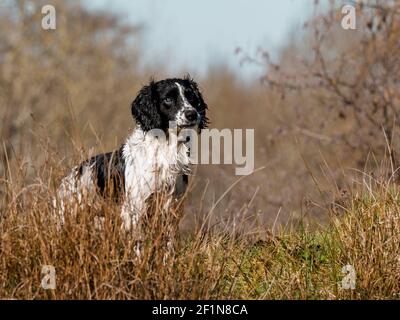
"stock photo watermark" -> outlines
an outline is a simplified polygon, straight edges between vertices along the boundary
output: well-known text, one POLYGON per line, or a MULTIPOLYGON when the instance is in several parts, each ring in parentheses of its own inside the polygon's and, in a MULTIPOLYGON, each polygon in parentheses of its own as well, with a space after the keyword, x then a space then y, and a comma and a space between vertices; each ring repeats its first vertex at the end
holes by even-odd
POLYGON ((356 28, 356 8, 352 5, 346 5, 342 7, 341 12, 344 16, 342 18, 341 25, 344 30, 355 30, 356 28))
MULTIPOLYGON (((254 153, 255 147, 255 138, 254 129, 205 129, 203 129, 199 135, 196 129, 186 128, 179 131, 175 122, 169 122, 168 136, 162 129, 153 129, 146 133, 168 144, 172 150, 178 150, 178 143, 184 143, 188 148, 188 153, 191 164, 236 165, 235 174, 240 176, 249 175, 254 172, 255 164, 255 157, 254 153), (223 152, 220 151, 223 145, 223 152)), ((169 157, 164 159, 167 162, 172 165, 177 164, 178 157, 169 157)))
POLYGON ((56 23, 56 10, 54 6, 52 5, 45 5, 44 7, 43 5, 41 12, 44 16, 42 19, 41 24, 43 30, 55 30, 57 26, 56 23))
MULTIPOLYGON (((341 27, 345 30, 355 30, 357 23, 356 10, 355 6, 350 4, 346 4, 341 8, 341 12, 343 16, 341 20, 341 27)), ((41 24, 43 30, 56 30, 57 26, 56 17, 56 8, 52 5, 44 5, 41 10, 42 14, 44 15, 42 19, 41 24)))
POLYGON ((341 288, 345 290, 355 290, 356 286, 356 273, 355 268, 351 265, 347 265, 342 268, 342 274, 346 275, 342 278, 341 284, 341 288))
POLYGON ((54 266, 50 265, 43 265, 42 268, 41 273, 43 277, 42 276, 41 283, 41 287, 46 290, 55 290, 56 288, 56 271, 54 266))

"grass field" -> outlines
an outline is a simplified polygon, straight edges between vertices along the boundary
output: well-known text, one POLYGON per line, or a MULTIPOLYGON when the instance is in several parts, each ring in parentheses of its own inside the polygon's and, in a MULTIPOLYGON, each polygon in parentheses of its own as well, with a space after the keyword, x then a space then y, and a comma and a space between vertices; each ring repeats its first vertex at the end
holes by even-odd
MULTIPOLYGON (((146 29, 157 21, 129 21, 111 10, 90 10, 80 0, 0 0, 0 299, 368 299, 400 299, 400 154, 399 124, 400 114, 400 0, 387 1, 369 0, 357 1, 357 30, 342 29, 342 4, 349 1, 309 1, 314 13, 303 27, 295 27, 278 53, 268 52, 263 43, 255 44, 257 53, 247 52, 243 42, 234 51, 241 67, 258 67, 262 77, 242 77, 211 50, 209 66, 202 75, 183 65, 174 71, 168 67, 178 60, 168 54, 149 64, 145 50, 146 29), (174 212, 162 212, 162 198, 155 199, 141 259, 135 255, 135 235, 121 232, 120 206, 100 199, 96 208, 81 208, 67 212, 65 227, 59 228, 51 203, 60 180, 73 166, 92 156, 119 148, 135 125, 131 115, 131 103, 148 80, 184 76, 188 71, 196 79, 207 103, 211 129, 254 129, 254 150, 255 168, 265 168, 236 183, 233 165, 200 165, 196 173, 196 183, 189 195, 174 252, 167 251, 165 240, 174 212), (42 6, 49 3, 57 8, 57 30, 42 30, 42 6), (53 272, 55 276, 55 289, 43 289, 53 272), (100 215, 105 218, 100 230, 93 221, 100 215)), ((164 33, 162 41, 180 42, 164 33)), ((223 8, 222 17, 230 14, 229 8, 223 8)))
MULTIPOLYGON (((17 179, 6 183, 7 191, 2 203, 3 209, 0 224, 0 297, 4 299, 252 299, 400 299, 400 195, 398 187, 388 182, 366 182, 344 202, 332 207, 328 225, 310 228, 308 224, 299 223, 289 229, 263 230, 263 236, 235 233, 232 229, 218 230, 210 228, 205 220, 193 234, 182 235, 176 246, 176 251, 167 255, 162 239, 168 222, 160 219, 153 221, 149 229, 142 258, 136 259, 133 237, 121 231, 118 205, 104 201, 99 209, 93 210, 87 209, 69 213, 65 226, 59 229, 49 206, 52 191, 51 181, 37 181, 25 187, 18 187, 17 179), (40 284, 43 278, 42 269, 44 265, 54 266, 56 274, 56 289, 44 290, 40 284), (100 231, 93 224, 94 216, 100 213, 106 218, 103 227, 100 231), (349 281, 353 275, 353 290, 349 281), (346 266, 351 269, 342 270, 346 266)), ((161 217, 162 213, 157 205, 153 216, 161 217)))

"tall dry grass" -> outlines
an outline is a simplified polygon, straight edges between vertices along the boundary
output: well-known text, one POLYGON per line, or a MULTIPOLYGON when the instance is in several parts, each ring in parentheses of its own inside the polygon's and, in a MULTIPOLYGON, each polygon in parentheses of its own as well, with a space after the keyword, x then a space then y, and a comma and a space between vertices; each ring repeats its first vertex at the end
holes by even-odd
MULTIPOLYGON (((1 180, 6 194, 1 200, 0 233, 0 298, 7 299, 371 299, 398 299, 400 291, 400 240, 398 231, 400 226, 400 190, 389 180, 374 178, 363 172, 353 186, 347 200, 332 207, 328 224, 315 230, 302 223, 285 229, 275 225, 264 232, 262 237, 251 234, 248 230, 232 229, 232 224, 213 225, 208 218, 198 223, 194 233, 175 236, 174 251, 167 243, 178 212, 163 212, 163 197, 156 197, 145 224, 142 254, 139 259, 135 252, 136 239, 133 234, 124 232, 121 227, 120 207, 116 203, 104 200, 95 208, 85 207, 67 211, 65 225, 60 229, 49 200, 54 194, 55 181, 59 181, 61 172, 50 163, 54 160, 50 154, 48 164, 31 184, 24 184, 23 168, 9 180, 1 180), (41 287, 42 268, 47 265, 54 266, 56 273, 56 290, 48 290, 41 287), (356 273, 354 290, 342 288, 342 281, 347 274, 341 270, 350 264, 356 273), (100 229, 94 222, 99 215, 104 218, 100 229)), ((237 219, 237 224, 242 226, 243 220, 237 219)))
POLYGON ((133 125, 129 107, 137 91, 152 75, 158 78, 169 76, 162 67, 144 68, 141 62, 140 37, 146 32, 138 25, 132 26, 119 17, 106 12, 89 12, 77 1, 57 1, 8 0, 0 9, 0 298, 68 299, 77 298, 100 299, 166 298, 343 299, 399 299, 399 204, 396 180, 397 116, 399 105, 396 72, 399 66, 397 51, 398 10, 389 10, 399 2, 381 3, 371 9, 372 1, 366 1, 361 11, 363 28, 354 33, 345 33, 334 26, 338 18, 336 7, 315 16, 300 37, 283 49, 277 65, 262 55, 267 77, 260 82, 244 80, 224 66, 213 67, 205 76, 197 79, 209 106, 211 125, 217 128, 255 128, 255 166, 266 168, 238 182, 231 166, 200 166, 184 211, 174 251, 169 251, 164 239, 171 231, 171 216, 160 209, 161 198, 157 198, 149 219, 143 258, 138 261, 134 249, 136 238, 120 231, 120 208, 114 202, 99 201, 99 208, 84 208, 69 214, 64 228, 58 229, 51 213, 50 201, 61 178, 73 165, 96 153, 114 149, 121 144, 133 125), (52 3, 61 11, 56 32, 44 32, 40 28, 40 5, 52 3), (40 286, 42 265, 54 265, 57 277, 57 290, 45 290, 40 286), (341 289, 344 265, 352 265, 356 272, 356 290, 341 289), (100 215, 106 220, 100 231, 94 223, 95 217, 100 215), (356 71, 355 78, 342 79, 349 74, 339 72, 343 69, 356 71))

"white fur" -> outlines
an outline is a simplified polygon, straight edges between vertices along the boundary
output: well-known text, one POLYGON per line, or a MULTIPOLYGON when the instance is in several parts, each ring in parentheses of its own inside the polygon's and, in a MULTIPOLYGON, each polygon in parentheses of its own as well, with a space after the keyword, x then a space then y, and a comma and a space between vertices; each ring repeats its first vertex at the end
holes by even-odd
POLYGON ((58 206, 59 210, 58 211, 61 224, 64 224, 65 220, 65 212, 67 208, 76 210, 77 206, 81 206, 84 201, 92 202, 89 200, 93 198, 96 188, 93 179, 92 171, 92 167, 84 167, 83 172, 79 179, 75 178, 78 176, 78 167, 74 167, 69 175, 64 178, 63 179, 57 191, 57 198, 53 199, 53 204, 54 208, 57 208, 57 201, 59 201, 58 206))
POLYGON ((184 103, 184 108, 192 108, 191 104, 190 104, 186 98, 186 96, 184 94, 182 86, 178 83, 176 82, 175 84, 177 85, 180 95, 184 103))
POLYGON ((195 110, 193 106, 189 103, 184 93, 182 86, 178 83, 176 82, 175 84, 177 85, 181 99, 183 100, 183 106, 178 112, 176 116, 176 123, 179 127, 187 122, 187 120, 185 116, 185 111, 191 109, 195 110))
POLYGON ((172 195, 181 175, 190 173, 190 160, 188 154, 188 149, 185 143, 172 141, 171 137, 168 139, 157 138, 152 132, 146 134, 138 127, 128 139, 124 147, 123 152, 125 160, 125 184, 126 196, 122 208, 122 216, 126 230, 130 230, 132 226, 137 224, 145 206, 145 202, 152 193, 163 190, 167 190, 172 195))

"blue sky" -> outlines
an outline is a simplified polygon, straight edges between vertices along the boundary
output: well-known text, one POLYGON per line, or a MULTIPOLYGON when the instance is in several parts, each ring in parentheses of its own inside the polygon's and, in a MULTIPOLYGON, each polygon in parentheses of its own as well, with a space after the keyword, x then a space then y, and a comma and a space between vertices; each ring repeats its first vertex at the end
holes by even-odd
POLYGON ((240 68, 238 56, 233 53, 238 46, 250 54, 256 53, 258 47, 262 47, 274 54, 285 43, 290 32, 300 27, 311 13, 314 0, 185 0, 86 0, 89 7, 109 10, 121 14, 134 23, 142 23, 144 27, 144 33, 141 40, 141 47, 146 64, 155 61, 164 65, 171 71, 177 70, 183 67, 191 71, 202 73, 208 69, 211 64, 218 62, 223 62, 242 75, 254 74, 261 70, 257 67, 245 66, 240 68))

